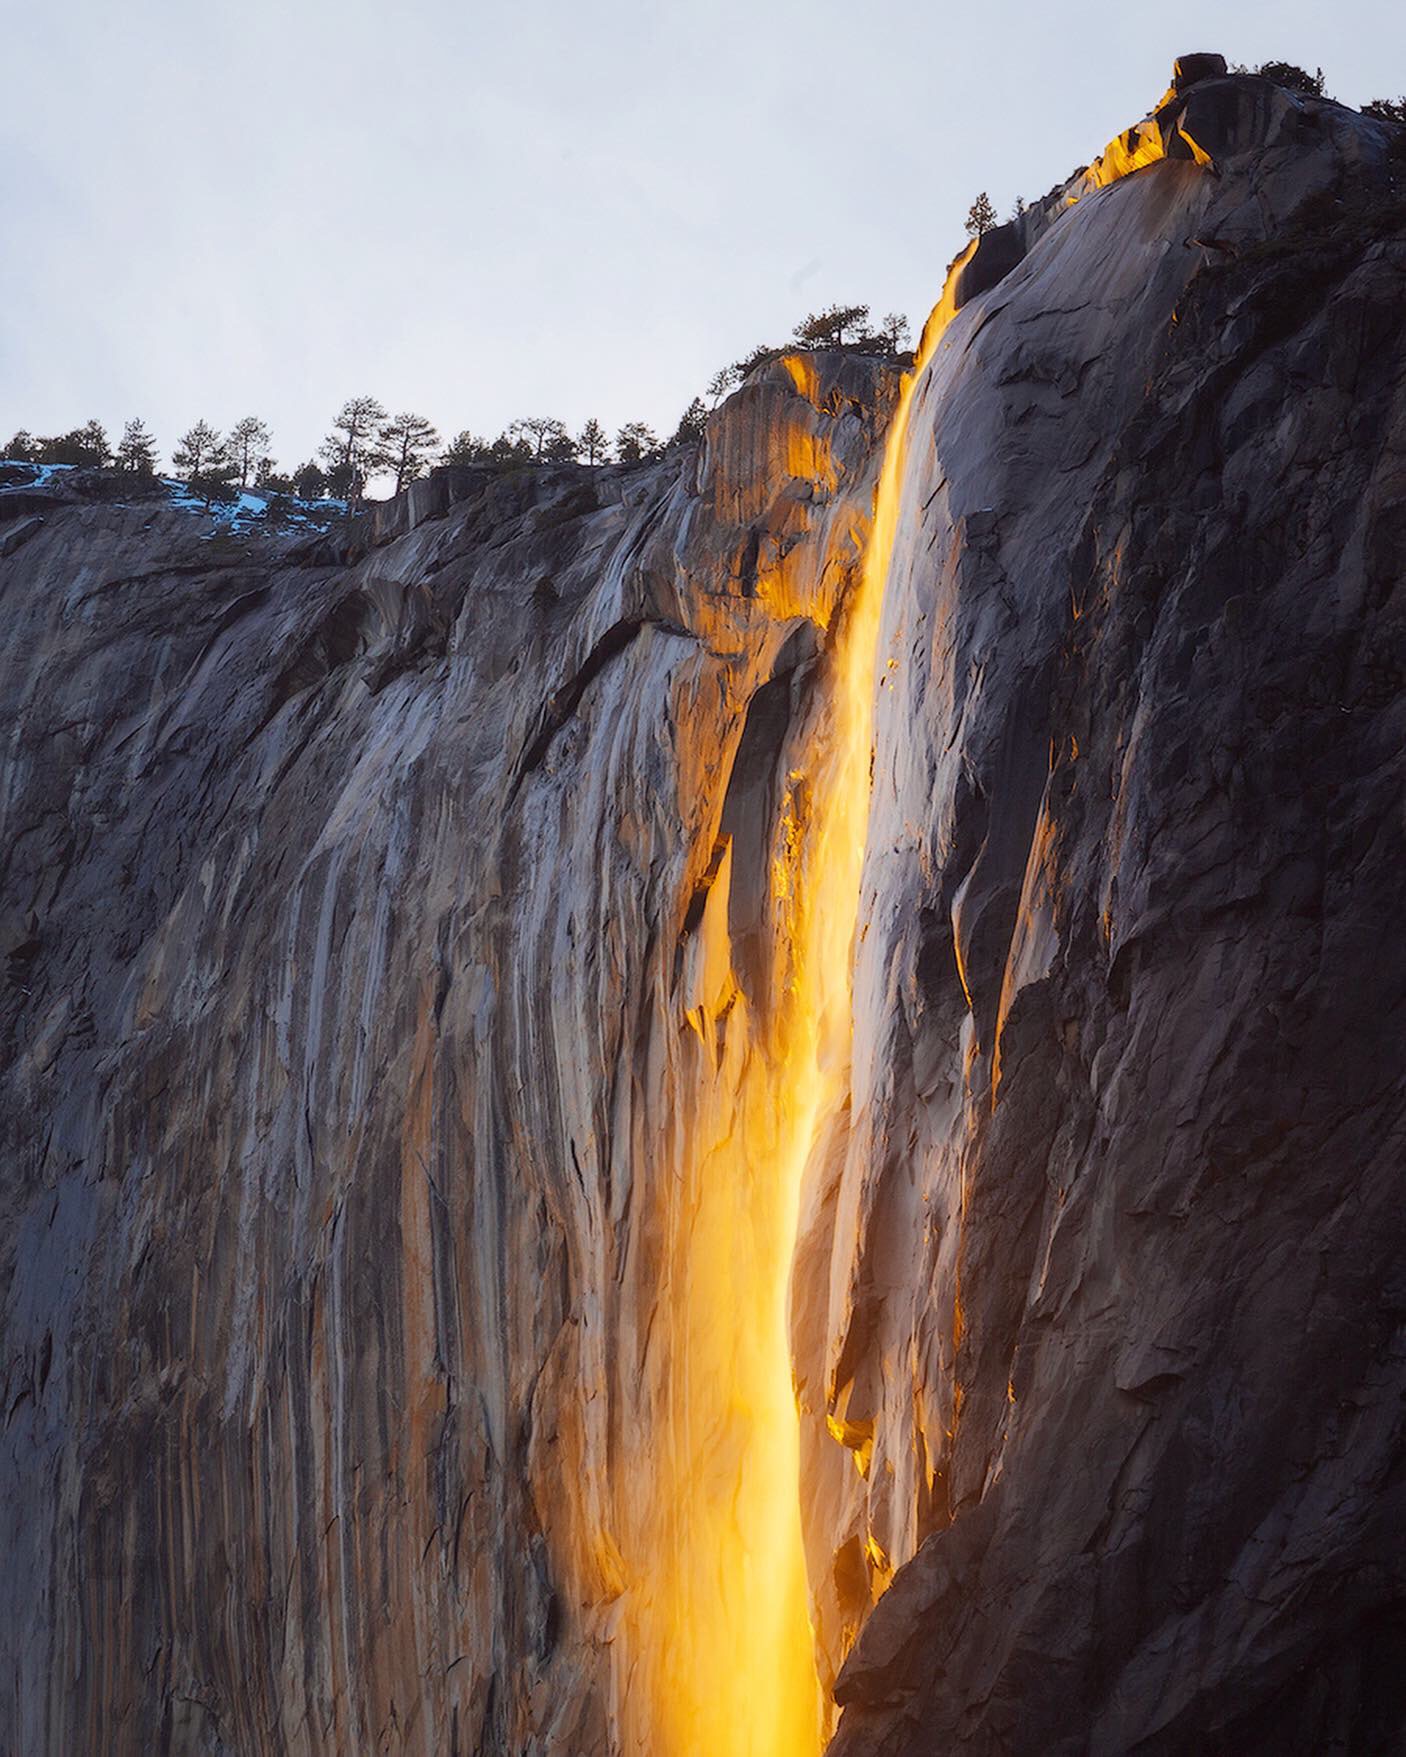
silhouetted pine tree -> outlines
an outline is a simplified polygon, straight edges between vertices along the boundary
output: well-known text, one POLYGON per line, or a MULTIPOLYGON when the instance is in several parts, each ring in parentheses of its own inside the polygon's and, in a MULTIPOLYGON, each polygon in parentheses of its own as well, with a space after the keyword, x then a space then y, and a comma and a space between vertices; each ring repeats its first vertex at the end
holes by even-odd
POLYGON ((982 190, 972 204, 965 222, 965 229, 971 237, 980 238, 997 224, 997 214, 988 194, 982 190))
POLYGON ((625 464, 637 463, 653 456, 658 449, 659 442, 652 430, 643 422, 628 422, 622 426, 616 436, 615 445, 617 460, 625 464))
POLYGON ((138 418, 125 422, 123 433, 116 452, 116 463, 119 468, 129 473, 139 475, 154 475, 157 458, 157 450, 154 438, 138 418))
POLYGON ((177 474, 190 479, 202 474, 223 451, 223 442, 219 433, 202 418, 180 437, 172 455, 173 466, 177 474))
POLYGON ((489 460, 490 446, 487 440, 467 430, 461 430, 445 447, 441 455, 441 463, 460 466, 485 463, 489 460))
POLYGON ((866 334, 870 307, 863 304, 847 305, 833 304, 819 312, 810 314, 796 326, 793 334, 796 344, 808 348, 831 348, 842 345, 850 331, 856 340, 866 334))
POLYGON ((378 432, 373 462, 394 475, 395 483, 393 492, 398 494, 411 482, 423 474, 440 443, 440 436, 432 424, 422 416, 406 412, 383 423, 378 432))
POLYGON ((315 460, 307 460, 296 468, 292 475, 295 492, 300 498, 312 500, 324 497, 327 489, 326 474, 315 460))
POLYGON ((508 430, 509 435, 526 441, 531 448, 533 456, 539 461, 561 461, 575 455, 575 445, 562 422, 554 418, 532 417, 517 420, 511 423, 508 430))
POLYGON ((593 417, 585 422, 577 441, 579 455, 583 455, 587 464, 593 466, 608 461, 609 449, 609 441, 608 436, 598 420, 593 417))
POLYGON ((704 432, 707 414, 707 410, 701 398, 695 398, 685 411, 669 443, 674 446, 693 443, 702 439, 704 432))
POLYGON ((329 467, 329 488, 333 475, 345 491, 331 490, 337 498, 356 499, 364 482, 370 454, 374 449, 378 430, 387 419, 387 412, 375 397, 362 396, 348 399, 334 420, 332 430, 319 448, 319 455, 329 467))
POLYGON ((261 468, 273 464, 266 451, 271 437, 269 427, 260 419, 251 415, 240 419, 229 432, 228 448, 241 488, 247 487, 257 476, 261 468))

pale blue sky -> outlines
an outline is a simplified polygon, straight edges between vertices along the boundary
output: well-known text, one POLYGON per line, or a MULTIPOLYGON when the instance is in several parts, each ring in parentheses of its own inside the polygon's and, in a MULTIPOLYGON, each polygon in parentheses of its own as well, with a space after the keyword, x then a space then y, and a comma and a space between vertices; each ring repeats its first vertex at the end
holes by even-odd
POLYGON ((838 298, 907 311, 917 327, 937 294, 973 194, 986 187, 1003 215, 1018 194, 1040 194, 1145 111, 1164 88, 1174 54, 1211 48, 1246 62, 1276 57, 1325 67, 1330 92, 1349 103, 1406 91, 1406 7, 1397 0, 1340 0, 1332 7, 1244 0, 1080 9, 1022 0, 948 7, 918 0, 656 0, 458 0, 185 0, 0 1, 6 73, 0 117, 0 443, 18 426, 51 433, 96 414, 115 430, 129 413, 145 417, 164 448, 199 414, 222 426, 251 410, 270 420, 285 465, 310 453, 343 397, 365 390, 441 425, 493 433, 519 413, 648 421, 663 431, 719 365, 785 335, 806 310, 838 298))

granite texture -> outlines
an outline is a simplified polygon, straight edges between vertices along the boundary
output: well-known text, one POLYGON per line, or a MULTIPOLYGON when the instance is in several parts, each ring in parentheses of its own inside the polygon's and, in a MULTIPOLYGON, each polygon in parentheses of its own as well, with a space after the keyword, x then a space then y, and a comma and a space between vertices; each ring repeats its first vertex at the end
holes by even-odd
MULTIPOLYGON (((775 868, 796 777, 826 740, 845 605, 859 574, 897 381, 880 362, 819 354, 766 366, 710 418, 705 442, 643 467, 443 473, 354 529, 219 534, 202 515, 61 476, 0 480, 0 860, 0 1555, 0 1752, 601 1756, 650 1748, 627 1712, 669 1479, 661 1454, 690 1322, 682 1304, 702 1130, 725 1123, 784 972, 775 868)), ((1406 1257, 1402 1194, 1406 684, 1406 155, 1392 126, 1186 57, 1182 82, 1139 129, 957 269, 960 307, 915 386, 877 679, 873 801, 859 910, 851 1096, 811 1155, 791 1294, 801 1485, 821 1679, 842 1707, 833 1756, 1387 1752, 1406 1728, 1406 1257)))

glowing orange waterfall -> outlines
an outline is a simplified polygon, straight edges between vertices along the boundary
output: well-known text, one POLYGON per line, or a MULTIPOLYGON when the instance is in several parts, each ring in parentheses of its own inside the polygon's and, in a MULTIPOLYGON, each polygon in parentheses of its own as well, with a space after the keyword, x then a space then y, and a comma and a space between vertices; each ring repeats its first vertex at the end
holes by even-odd
MULTIPOLYGON (((816 1757, 830 1729, 816 1674, 802 1539, 798 1423, 788 1330, 788 1287, 806 1163, 822 1126, 847 1093, 852 1020, 851 963, 869 806, 875 677, 883 596, 897 527, 911 396, 951 314, 945 299, 927 325, 915 370, 905 382, 889 434, 860 581, 841 611, 832 646, 830 732, 789 777, 783 819, 774 842, 773 903, 786 943, 776 949, 782 996, 764 1022, 730 982, 728 1026, 715 1076, 716 1106, 691 1119, 692 1139, 674 1144, 686 1170, 674 1195, 660 1289, 669 1324, 667 1459, 653 1461, 652 1554, 632 1596, 634 1664, 621 1706, 631 1757, 816 1757)), ((714 892, 726 896, 725 869, 714 892)))

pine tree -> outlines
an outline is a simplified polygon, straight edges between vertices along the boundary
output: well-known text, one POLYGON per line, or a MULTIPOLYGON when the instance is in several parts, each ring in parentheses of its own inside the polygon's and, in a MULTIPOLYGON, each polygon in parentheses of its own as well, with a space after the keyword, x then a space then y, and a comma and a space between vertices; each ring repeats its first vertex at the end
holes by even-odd
POLYGON ((411 482, 423 474, 440 443, 440 436, 430 421, 421 416, 406 412, 385 421, 379 428, 372 460, 377 466, 393 474, 395 479, 394 493, 399 494, 411 482))
POLYGON ((658 439, 646 424, 636 421, 624 424, 616 435, 615 446, 618 461, 625 464, 633 464, 649 459, 658 449, 658 439))
POLYGON ((853 331, 857 338, 866 332, 870 306, 861 304, 849 305, 833 304, 820 312, 810 314, 794 329, 793 336, 798 345, 808 348, 830 348, 843 345, 847 332, 853 331))
POLYGON ((468 430, 461 430, 445 447, 441 455, 441 463, 450 465, 465 466, 488 462, 491 449, 489 442, 468 430))
POLYGON ((74 436, 85 455, 79 461, 94 467, 105 467, 112 462, 112 452, 104 426, 95 419, 90 419, 74 436))
POLYGON ((191 493, 203 499, 207 509, 213 500, 230 498, 232 486, 238 471, 220 434, 201 418, 180 439, 172 454, 175 471, 186 480, 191 493))
POLYGON ((561 455, 556 448, 563 439, 570 441, 564 423, 554 418, 532 417, 515 420, 508 428, 509 435, 525 440, 531 448, 533 457, 539 461, 561 455))
POLYGON ((178 474, 182 474, 189 480, 203 474, 220 454, 223 448, 222 436, 203 419, 199 419, 178 441, 172 455, 173 465, 178 474))
POLYGON ((706 388, 706 394, 714 408, 740 381, 737 365, 729 365, 718 370, 710 380, 706 388))
POLYGON ((997 224, 997 213, 986 191, 981 191, 971 206, 965 222, 965 228, 969 235, 978 239, 997 224))
POLYGON ((515 437, 511 428, 507 432, 500 434, 489 446, 485 461, 501 467, 514 467, 532 463, 536 460, 533 446, 529 439, 519 434, 515 437))
POLYGON ((322 498, 326 492, 326 474, 315 460, 308 460, 298 466, 292 478, 296 494, 303 499, 311 500, 322 498))
POLYGON ((3 458, 10 461, 34 463, 39 459, 39 443, 28 430, 19 430, 9 441, 4 449, 3 458))
POLYGON ((703 438, 708 411, 701 398, 694 398, 680 419, 678 426, 669 443, 673 446, 696 443, 703 438))
POLYGON ((1406 125, 1406 95, 1394 100, 1383 98, 1375 99, 1362 106, 1362 114, 1381 120, 1406 125))
POLYGON ((747 355, 735 363, 731 369, 738 384, 743 383, 750 374, 761 366, 781 358, 788 350, 760 344, 747 355))
POLYGON ((158 451, 154 439, 140 419, 131 419, 126 422, 116 454, 117 467, 129 473, 139 475, 154 475, 158 451))
POLYGON ((1323 69, 1319 67, 1311 74, 1298 65, 1285 62, 1271 61, 1260 65, 1255 71, 1258 75, 1284 88, 1302 95, 1324 97, 1326 81, 1323 69))
POLYGON ((909 321, 904 313, 890 312, 884 317, 879 334, 887 343, 890 349, 895 355, 904 351, 909 346, 910 334, 909 321))
POLYGON ((228 447, 231 460, 235 467, 241 488, 247 488, 263 466, 272 467, 272 460, 265 452, 271 437, 269 427, 260 419, 251 415, 240 419, 230 431, 228 438, 228 447))
POLYGON ((584 424, 578 439, 579 452, 584 455, 587 464, 593 466, 608 461, 609 441, 607 434, 597 419, 593 416, 584 424))
POLYGON ((362 396, 347 400, 334 420, 333 430, 322 443, 318 453, 330 467, 329 474, 336 472, 338 481, 346 488, 346 493, 336 497, 353 499, 359 495, 359 484, 363 483, 370 452, 374 450, 377 431, 387 419, 387 412, 374 397, 362 396))
POLYGON ((33 461, 45 464, 81 467, 104 467, 112 461, 112 455, 105 430, 101 423, 94 419, 77 428, 60 435, 39 438, 32 441, 33 461))
POLYGON ((333 499, 345 502, 349 505, 359 500, 364 489, 366 480, 365 472, 356 464, 343 461, 331 464, 325 474, 325 487, 327 495, 333 499))

